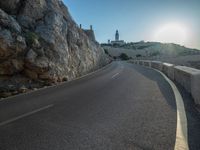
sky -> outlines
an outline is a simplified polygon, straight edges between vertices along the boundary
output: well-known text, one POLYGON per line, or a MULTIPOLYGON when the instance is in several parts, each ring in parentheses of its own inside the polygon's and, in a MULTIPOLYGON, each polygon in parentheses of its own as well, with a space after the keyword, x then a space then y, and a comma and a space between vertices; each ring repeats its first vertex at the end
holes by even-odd
POLYGON ((93 25, 97 41, 101 43, 105 43, 109 40, 107 39, 114 40, 116 30, 119 30, 120 38, 121 40, 125 40, 127 42, 137 42, 142 40, 147 41, 156 41, 166 43, 176 43, 187 47, 200 49, 200 0, 64 0, 64 2, 67 6, 73 18, 77 24, 82 24, 82 28, 89 28, 90 25, 93 25))

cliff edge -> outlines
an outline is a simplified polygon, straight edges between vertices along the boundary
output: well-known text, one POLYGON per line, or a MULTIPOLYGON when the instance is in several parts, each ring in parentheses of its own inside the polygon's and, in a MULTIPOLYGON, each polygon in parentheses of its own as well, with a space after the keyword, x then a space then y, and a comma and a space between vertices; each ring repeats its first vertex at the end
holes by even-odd
POLYGON ((71 80, 101 67, 106 64, 106 57, 103 50, 99 44, 95 41, 95 37, 90 37, 85 30, 79 28, 72 18, 66 6, 59 0, 8 0, 4 1, 0 1, 0 92, 3 96, 9 96, 13 92, 12 94, 18 94, 16 93, 28 89, 32 89, 53 83, 71 80))

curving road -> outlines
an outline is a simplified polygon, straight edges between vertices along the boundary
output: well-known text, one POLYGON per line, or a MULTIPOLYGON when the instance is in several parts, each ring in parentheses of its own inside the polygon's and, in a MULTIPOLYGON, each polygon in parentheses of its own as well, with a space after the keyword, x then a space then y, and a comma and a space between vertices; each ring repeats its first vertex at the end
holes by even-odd
MULTIPOLYGON (((177 118, 177 112, 175 96, 170 85, 161 74, 154 70, 124 62, 114 62, 102 70, 80 79, 67 83, 61 85, 14 97, 0 101, 0 149, 3 150, 136 150, 147 149, 174 150, 176 140, 177 118)), ((184 98, 187 119, 188 137, 188 145, 190 149, 196 150, 200 149, 200 114, 196 111, 191 99, 190 95, 185 92, 182 88, 178 86, 179 89, 184 98)))

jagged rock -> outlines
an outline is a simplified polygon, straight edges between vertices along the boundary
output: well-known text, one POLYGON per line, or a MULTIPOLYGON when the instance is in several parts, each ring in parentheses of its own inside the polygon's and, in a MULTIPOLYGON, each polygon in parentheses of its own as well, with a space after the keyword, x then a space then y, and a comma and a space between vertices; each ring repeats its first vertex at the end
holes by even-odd
POLYGON ((26 60, 27 62, 32 64, 33 63, 34 63, 37 57, 37 53, 31 49, 30 49, 27 54, 26 56, 26 60))
POLYGON ((26 76, 30 78, 35 80, 38 79, 38 74, 34 71, 27 69, 24 70, 26 76))
MULTIPOLYGON (((18 35, 16 39, 17 41, 18 42, 22 44, 22 46, 26 46, 25 38, 19 35, 18 35)), ((22 48, 25 49, 25 48, 26 47, 22 48)))
POLYGON ((0 62, 1 60, 0 69, 0 75, 9 75, 9 76, 22 71, 23 69, 24 64, 23 59, 23 54, 26 48, 26 45, 25 38, 20 35, 19 35, 21 31, 21 28, 14 18, 10 16, 0 9, 0 62))
POLYGON ((11 60, 5 61, 0 64, 0 69, 1 67, 0 71, 0 75, 13 75, 15 73, 19 72, 23 70, 23 62, 20 60, 13 59, 11 60))
POLYGON ((11 92, 0 92, 0 97, 3 98, 9 97, 13 95, 12 94, 11 92))
POLYGON ((16 60, 18 59, 11 59, 12 65, 14 67, 15 71, 15 73, 18 72, 22 71, 24 68, 24 64, 23 60, 18 60, 20 59, 16 60))
POLYGON ((5 29, 6 30, 0 30, 0 60, 4 60, 9 59, 7 58, 13 54, 11 53, 13 53, 11 49, 13 41, 14 41, 13 39, 10 31, 5 29))
MULTIPOLYGON (((107 63, 103 50, 95 39, 94 32, 90 30, 86 31, 79 28, 72 18, 67 8, 62 1, 58 0, 7 0, 0 2, 0 75, 0 84, 2 80, 1 76, 8 76, 8 83, 10 77, 14 77, 18 74, 22 77, 26 77, 34 82, 28 83, 31 84, 44 81, 46 84, 50 85, 54 83, 71 80, 77 77, 99 68, 107 63)), ((30 82, 28 80, 22 83, 30 82)))
POLYGON ((29 29, 33 30, 34 29, 35 21, 29 17, 28 16, 20 15, 18 17, 17 15, 17 20, 22 27, 22 28, 29 29))
POLYGON ((48 62, 49 62, 47 58, 45 57, 38 57, 37 53, 31 49, 30 49, 27 54, 26 59, 25 57, 26 61, 26 65, 25 63, 26 68, 28 68, 35 72, 40 74, 45 72, 49 70, 49 66, 48 62))
POLYGON ((46 73, 40 74, 39 77, 41 79, 47 80, 50 79, 51 75, 47 72, 46 73))
MULTIPOLYGON (((22 4, 25 6, 21 7, 21 8, 19 12, 19 15, 22 15, 30 18, 30 20, 34 20, 36 21, 42 19, 43 19, 44 16, 49 6, 48 7, 48 3, 57 3, 55 2, 59 0, 27 0, 22 4)), ((50 7, 49 9, 51 9, 50 7)))
POLYGON ((43 47, 39 48, 37 48, 33 50, 37 53, 38 57, 45 57, 45 52, 43 47))
POLYGON ((24 85, 20 87, 19 91, 20 93, 24 93, 28 91, 28 87, 27 89, 24 85))
POLYGON ((1 0, 0 3, 0 8, 4 9, 6 12, 13 14, 17 13, 18 8, 20 4, 20 0, 1 0))
POLYGON ((95 42, 96 41, 95 37, 94 32, 91 28, 90 30, 84 30, 87 35, 91 40, 95 42))
POLYGON ((39 25, 36 27, 36 31, 47 43, 55 45, 55 44, 59 44, 55 42, 61 42, 66 40, 65 35, 66 37, 67 31, 67 24, 65 20, 64 20, 62 15, 58 13, 54 12, 49 12, 45 17, 44 23, 39 25))
MULTIPOLYGON (((34 39, 32 45, 33 48, 38 49, 41 47, 40 42, 39 43, 38 39, 34 39)), ((40 53, 39 50, 38 53, 40 53)), ((40 50, 41 50, 41 49, 40 48, 40 50)))
POLYGON ((6 28, 8 28, 16 32, 21 32, 21 27, 20 26, 15 19, 11 16, 7 14, 1 9, 0 10, 0 25, 6 28))
POLYGON ((25 39, 21 36, 14 35, 13 37, 13 34, 9 31, 11 30, 4 29, 0 29, 0 60, 5 60, 12 56, 19 57, 16 55, 18 55, 23 52, 26 48, 26 44, 25 39))

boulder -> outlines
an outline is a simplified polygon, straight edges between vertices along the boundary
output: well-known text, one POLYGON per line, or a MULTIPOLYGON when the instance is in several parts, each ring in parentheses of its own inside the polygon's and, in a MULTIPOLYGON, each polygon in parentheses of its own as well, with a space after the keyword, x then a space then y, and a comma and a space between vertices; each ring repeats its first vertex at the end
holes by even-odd
POLYGON ((20 87, 19 90, 20 93, 24 93, 28 91, 28 88, 23 85, 23 86, 20 87))

